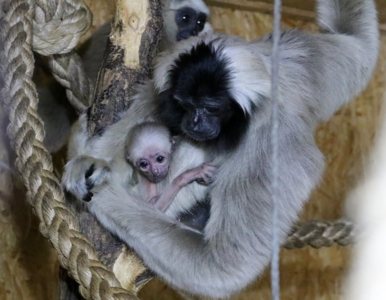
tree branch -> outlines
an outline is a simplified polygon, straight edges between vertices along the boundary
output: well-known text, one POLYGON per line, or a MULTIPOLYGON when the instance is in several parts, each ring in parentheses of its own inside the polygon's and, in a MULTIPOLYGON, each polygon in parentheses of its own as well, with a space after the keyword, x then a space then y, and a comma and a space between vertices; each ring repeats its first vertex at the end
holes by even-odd
MULTIPOLYGON (((94 135, 99 132, 105 127, 117 121, 116 116, 121 112, 130 108, 132 97, 135 93, 135 86, 149 77, 152 70, 152 62, 157 50, 158 43, 161 37, 162 25, 162 19, 161 8, 159 0, 116 0, 116 12, 101 68, 99 72, 94 95, 94 102, 92 106, 88 125, 89 135, 94 135)), ((111 267, 124 288, 136 292, 153 277, 152 273, 145 268, 135 254, 101 226, 92 215, 78 207, 73 203, 68 203, 80 220, 81 231, 94 243, 94 247, 102 262, 111 267)), ((70 288, 61 286, 60 300, 80 299, 78 294, 64 292, 70 288)), ((71 284, 66 277, 65 285, 71 288, 71 284)))

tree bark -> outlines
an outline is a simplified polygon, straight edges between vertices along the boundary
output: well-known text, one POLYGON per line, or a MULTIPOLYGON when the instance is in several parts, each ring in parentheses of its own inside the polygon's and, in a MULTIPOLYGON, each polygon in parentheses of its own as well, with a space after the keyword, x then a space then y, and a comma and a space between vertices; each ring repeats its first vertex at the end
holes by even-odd
POLYGON ((97 83, 95 91, 94 102, 91 108, 91 113, 89 121, 89 132, 93 135, 97 133, 108 125, 117 121, 116 117, 118 113, 130 108, 131 99, 135 92, 134 86, 148 78, 152 70, 152 62, 153 58, 156 53, 159 40, 161 36, 162 24, 162 18, 159 0, 138 0, 137 2, 125 0, 116 0, 117 8, 116 16, 112 24, 112 31, 109 38, 107 47, 101 69, 98 75, 97 83))
MULTIPOLYGON (((132 97, 135 93, 134 87, 149 77, 152 70, 152 60, 156 53, 162 30, 162 19, 161 8, 159 0, 116 0, 116 12, 101 68, 99 72, 94 95, 94 102, 91 108, 88 128, 90 135, 94 135, 103 130, 103 128, 117 121, 117 114, 130 108, 132 97)), ((124 288, 136 292, 153 277, 152 273, 143 266, 141 261, 133 251, 129 249, 100 225, 92 215, 77 206, 73 200, 69 199, 69 205, 79 218, 81 231, 92 241, 101 261, 112 269, 124 288)), ((61 278, 59 300, 70 300, 81 299, 79 293, 73 291, 73 281, 61 270, 61 278)))

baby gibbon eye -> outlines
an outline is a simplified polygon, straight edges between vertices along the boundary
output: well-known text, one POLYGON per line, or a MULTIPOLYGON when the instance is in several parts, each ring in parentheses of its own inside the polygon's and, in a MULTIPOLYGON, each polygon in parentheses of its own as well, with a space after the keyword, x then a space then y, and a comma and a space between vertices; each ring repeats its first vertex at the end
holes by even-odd
POLYGON ((147 168, 149 164, 147 164, 149 163, 145 161, 141 161, 139 164, 139 167, 144 170, 145 169, 147 168))
POLYGON ((165 157, 163 156, 158 156, 156 160, 157 160, 158 163, 162 163, 164 161, 165 157))

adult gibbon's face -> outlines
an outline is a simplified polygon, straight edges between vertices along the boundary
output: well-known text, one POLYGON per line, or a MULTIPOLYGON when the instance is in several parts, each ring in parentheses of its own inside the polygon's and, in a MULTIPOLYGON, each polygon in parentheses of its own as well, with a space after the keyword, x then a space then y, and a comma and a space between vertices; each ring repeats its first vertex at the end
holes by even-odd
POLYGON ((159 109, 160 118, 170 129, 175 134, 183 134, 197 141, 204 141, 216 139, 223 133, 224 129, 229 133, 229 127, 238 128, 239 123, 245 121, 245 115, 239 106, 228 96, 226 92, 220 93, 215 96, 202 96, 205 95, 210 95, 210 93, 205 93, 198 95, 195 93, 191 93, 187 90, 181 89, 174 90, 169 89, 159 95, 160 104, 159 109))
POLYGON ((175 101, 177 106, 181 108, 183 115, 181 123, 181 131, 193 139, 199 141, 211 140, 217 138, 220 134, 222 125, 229 120, 232 115, 231 104, 231 100, 226 98, 221 99, 217 98, 203 97, 195 97, 191 95, 174 95, 173 101, 175 101))
POLYGON ((182 53, 174 63, 173 67, 166 76, 168 76, 169 83, 168 84, 169 88, 159 94, 158 98, 160 118, 170 129, 175 134, 183 134, 197 141, 207 141, 217 139, 220 145, 222 141, 227 145, 232 144, 237 144, 242 135, 245 130, 247 122, 247 117, 240 106, 232 97, 230 91, 230 81, 231 75, 227 66, 227 62, 224 58, 218 57, 216 50, 210 45, 201 43, 195 46, 188 52, 182 53))
POLYGON ((186 39, 192 36, 197 36, 204 28, 207 19, 207 15, 205 13, 197 11, 190 7, 186 6, 181 8, 176 11, 175 16, 175 21, 178 27, 178 30, 176 36, 176 40, 178 41, 186 39))

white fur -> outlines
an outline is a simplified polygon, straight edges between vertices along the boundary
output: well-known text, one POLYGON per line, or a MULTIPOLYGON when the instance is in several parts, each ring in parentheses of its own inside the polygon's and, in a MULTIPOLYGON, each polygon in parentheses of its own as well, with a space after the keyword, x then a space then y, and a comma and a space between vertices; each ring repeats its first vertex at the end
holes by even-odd
MULTIPOLYGON (((138 190, 129 184, 133 173, 133 167, 126 161, 124 152, 127 134, 133 127, 144 122, 152 121, 154 119, 150 115, 154 113, 154 106, 152 90, 147 83, 136 97, 141 99, 135 100, 129 111, 123 114, 120 121, 106 128, 102 136, 89 140, 87 133, 87 121, 86 114, 83 114, 73 128, 72 137, 68 153, 69 159, 80 157, 75 163, 70 161, 66 166, 66 170, 63 180, 64 186, 81 200, 87 193, 85 186, 84 172, 93 164, 97 166, 109 167, 101 174, 102 178, 95 178, 96 181, 101 182, 111 181, 127 190, 143 200, 142 195, 137 194, 138 190), (136 119, 131 117, 136 115, 136 119)), ((171 184, 172 180, 183 172, 196 167, 207 161, 207 156, 204 150, 192 144, 186 140, 182 140, 177 146, 173 154, 168 177, 157 185, 160 192, 167 186, 171 184), (184 160, 184 164, 179 164, 180 160, 184 160)), ((181 189, 165 213, 170 216, 176 217, 179 214, 190 208, 199 200, 204 198, 208 187, 194 182, 181 189)), ((154 144, 152 139, 149 139, 145 146, 151 146, 154 144)), ((159 135, 154 138, 160 139, 159 135)))
POLYGON ((149 152, 149 150, 154 153, 155 149, 159 149, 156 151, 160 151, 171 154, 172 150, 173 142, 171 135, 168 129, 160 124, 151 122, 145 122, 134 128, 129 132, 126 138, 126 152, 125 154, 130 156, 130 159, 134 162, 149 152))

